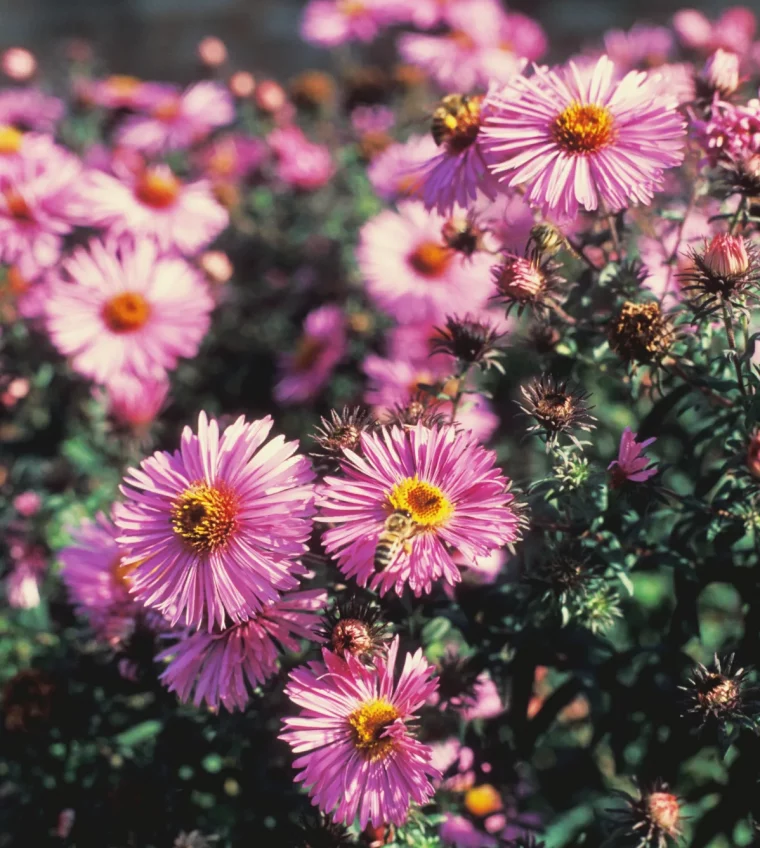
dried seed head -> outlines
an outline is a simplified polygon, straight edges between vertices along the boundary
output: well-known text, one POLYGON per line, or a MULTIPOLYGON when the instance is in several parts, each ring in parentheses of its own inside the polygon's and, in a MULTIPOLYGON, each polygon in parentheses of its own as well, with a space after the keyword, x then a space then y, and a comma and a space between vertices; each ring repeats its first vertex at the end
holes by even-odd
POLYGON ((450 415, 442 410, 442 403, 424 391, 418 390, 406 404, 397 404, 388 414, 384 422, 387 425, 410 426, 422 425, 429 428, 450 426, 450 415))
POLYGON ((610 817, 627 829, 627 836, 639 848, 665 848, 680 838, 681 832, 682 811, 678 797, 669 791, 667 784, 658 780, 653 786, 640 792, 639 798, 623 793, 617 793, 625 799, 628 808, 624 809, 607 810, 610 817))
POLYGON ((502 337, 501 333, 485 320, 476 320, 467 315, 462 318, 456 316, 447 317, 445 328, 435 328, 436 334, 432 340, 431 354, 446 353, 462 362, 478 365, 485 370, 492 366, 499 368, 498 359, 502 352, 496 346, 502 337))
POLYGON ((300 832, 292 844, 294 848, 347 848, 357 845, 345 827, 332 821, 322 812, 310 812, 299 817, 300 832))
POLYGON ((321 464, 329 468, 336 468, 339 460, 343 455, 344 450, 359 451, 361 442, 361 434, 375 427, 376 422, 372 413, 359 407, 344 407, 340 414, 335 410, 331 411, 329 419, 321 418, 321 427, 317 428, 312 438, 317 445, 319 449, 311 454, 321 464))
POLYGON ((694 715, 700 719, 700 728, 711 719, 721 724, 727 721, 738 722, 747 726, 753 725, 757 710, 756 689, 748 685, 746 679, 749 669, 732 670, 734 656, 730 655, 722 661, 715 654, 713 667, 709 668, 701 664, 696 667, 686 686, 678 687, 687 693, 688 708, 685 713, 694 715))
POLYGON ((660 359, 668 353, 675 338, 675 332, 669 320, 663 316, 659 304, 655 301, 639 304, 628 301, 624 304, 609 334, 610 347, 626 362, 647 363, 660 359))
POLYGON ((568 432, 575 428, 587 431, 595 428, 595 418, 589 414, 591 407, 586 404, 590 394, 573 386, 566 380, 557 380, 550 375, 543 374, 521 389, 524 401, 520 408, 537 422, 528 432, 535 432, 543 430, 547 437, 547 445, 556 442, 556 437, 561 433, 567 433, 577 445, 577 439, 568 432))

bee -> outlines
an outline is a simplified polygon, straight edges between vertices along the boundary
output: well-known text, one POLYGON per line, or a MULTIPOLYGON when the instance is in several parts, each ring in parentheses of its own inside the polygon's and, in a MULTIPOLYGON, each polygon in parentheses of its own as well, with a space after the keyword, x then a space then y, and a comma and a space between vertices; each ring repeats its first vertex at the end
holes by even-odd
POLYGON ((443 224, 441 233, 444 244, 452 250, 461 254, 470 259, 476 252, 485 249, 484 241, 486 234, 486 230, 479 227, 470 213, 467 217, 452 217, 443 224))
POLYGON ((432 136, 437 146, 441 146, 445 142, 463 142, 465 147, 474 140, 479 128, 480 107, 482 96, 471 96, 459 94, 451 94, 443 97, 433 112, 431 127, 432 136))
POLYGON ((392 564, 406 542, 414 536, 417 526, 408 510, 396 509, 388 515, 383 530, 379 536, 374 555, 374 565, 377 571, 382 571, 392 564))

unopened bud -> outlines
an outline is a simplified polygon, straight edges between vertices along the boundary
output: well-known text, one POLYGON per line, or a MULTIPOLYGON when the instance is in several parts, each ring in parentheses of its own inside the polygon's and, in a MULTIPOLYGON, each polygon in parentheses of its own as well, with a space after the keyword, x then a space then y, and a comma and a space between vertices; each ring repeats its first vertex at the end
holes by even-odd
POLYGON ((747 272, 749 268, 749 259, 747 249, 744 240, 741 236, 734 236, 726 234, 719 234, 714 237, 706 248, 703 257, 705 265, 711 272, 720 277, 727 277, 738 276, 747 272))

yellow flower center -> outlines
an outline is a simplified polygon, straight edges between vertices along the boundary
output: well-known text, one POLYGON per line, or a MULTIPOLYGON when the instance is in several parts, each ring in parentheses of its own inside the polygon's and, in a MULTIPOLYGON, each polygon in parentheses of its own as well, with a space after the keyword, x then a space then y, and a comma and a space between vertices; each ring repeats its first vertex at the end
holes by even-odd
POLYGON ((388 499, 393 509, 408 511, 416 524, 422 527, 436 528, 447 520, 454 513, 454 506, 442 491, 435 485, 421 481, 416 477, 407 478, 394 486, 388 499))
POLYGON ((558 115, 551 124, 550 133, 555 142, 566 152, 574 154, 583 154, 594 153, 609 144, 614 139, 614 118, 607 108, 596 104, 584 104, 574 101, 558 115))
POLYGON ((448 268, 452 258, 452 253, 445 245, 431 241, 426 241, 418 245, 408 257, 408 264, 419 274, 430 279, 434 279, 443 275, 448 268))
POLYGON ((179 196, 181 183, 173 173, 166 168, 146 169, 135 184, 135 195, 142 203, 157 209, 164 209, 173 205, 179 196))
POLYGON ((0 155, 12 155, 18 153, 23 139, 23 133, 14 127, 9 125, 0 125, 0 155))
POLYGON ((395 749, 395 744, 393 738, 381 738, 383 731, 393 723, 399 717, 399 713, 393 705, 382 699, 376 699, 363 704, 349 715, 347 720, 351 728, 354 744, 356 748, 368 761, 375 762, 386 759, 395 749))
POLYGON ((135 77, 127 75, 112 75, 105 80, 104 86, 111 95, 115 97, 129 97, 137 93, 142 84, 141 80, 135 77))
POLYGON ((224 487, 217 486, 213 487, 203 482, 193 484, 180 495, 172 504, 170 521, 174 531, 194 552, 208 554, 225 545, 237 527, 237 498, 224 487))
POLYGON ((365 4, 359 0, 338 0, 338 8, 341 14, 349 18, 361 16, 365 11, 365 4))
POLYGON ((133 332, 139 329, 148 321, 151 311, 150 305, 140 293, 134 292, 124 292, 111 298, 103 307, 102 316, 106 324, 112 332, 119 333, 133 332))

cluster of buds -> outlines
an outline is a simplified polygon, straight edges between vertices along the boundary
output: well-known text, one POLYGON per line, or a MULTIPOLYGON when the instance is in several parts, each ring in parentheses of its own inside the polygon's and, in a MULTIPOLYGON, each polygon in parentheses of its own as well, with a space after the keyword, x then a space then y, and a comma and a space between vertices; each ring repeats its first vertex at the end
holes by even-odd
POLYGON ((679 275, 684 283, 683 290, 690 298, 696 321, 707 317, 719 310, 728 307, 746 310, 748 301, 759 301, 758 286, 760 282, 760 265, 755 247, 741 236, 718 234, 701 251, 690 250, 691 268, 679 275))
POLYGON ((672 324, 662 313, 660 306, 655 300, 645 303, 636 303, 628 301, 623 304, 616 321, 612 324, 609 334, 610 348, 628 363, 647 364, 661 361, 669 352, 675 340, 675 332, 672 324))
POLYGON ((527 432, 543 432, 546 438, 547 450, 556 444, 560 434, 565 434, 580 448, 581 444, 571 431, 577 429, 588 431, 595 429, 595 418, 591 415, 587 400, 591 394, 573 386, 566 380, 556 380, 553 376, 544 374, 533 380, 527 386, 520 388, 525 402, 519 407, 536 422, 527 432))

